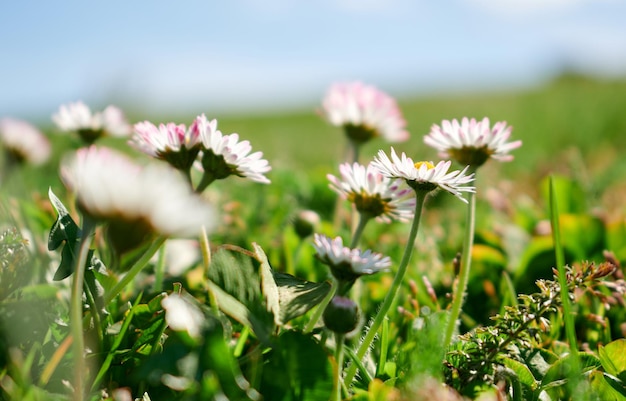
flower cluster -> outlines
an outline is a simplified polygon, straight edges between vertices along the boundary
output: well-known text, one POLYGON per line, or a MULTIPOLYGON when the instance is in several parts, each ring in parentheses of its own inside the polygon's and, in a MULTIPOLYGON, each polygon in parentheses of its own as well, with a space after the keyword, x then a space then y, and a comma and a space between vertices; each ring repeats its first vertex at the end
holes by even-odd
POLYGON ((203 113, 196 118, 189 128, 182 124, 169 123, 156 126, 148 121, 142 122, 134 125, 135 132, 129 142, 134 148, 150 156, 167 162, 174 167, 190 175, 190 169, 194 166, 203 172, 203 178, 196 190, 201 191, 213 181, 217 179, 222 179, 232 175, 248 178, 258 183, 270 183, 265 175, 271 168, 261 152, 250 153, 252 149, 248 140, 240 141, 238 134, 223 135, 221 131, 217 129, 217 120, 208 120, 203 113))
POLYGON ((52 116, 52 119, 60 130, 66 132, 76 132, 86 144, 92 144, 98 139, 103 136, 125 137, 130 134, 131 128, 123 113, 118 107, 111 105, 107 107, 101 112, 92 112, 90 108, 82 102, 80 101, 60 106, 59 112, 52 116))

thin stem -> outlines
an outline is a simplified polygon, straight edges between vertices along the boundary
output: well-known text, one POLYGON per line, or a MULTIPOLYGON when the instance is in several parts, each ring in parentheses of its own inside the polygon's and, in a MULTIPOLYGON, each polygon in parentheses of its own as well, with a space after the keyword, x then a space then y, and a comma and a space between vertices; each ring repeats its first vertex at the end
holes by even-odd
POLYGON ((358 244, 363 232, 365 227, 371 218, 370 214, 364 213, 359 213, 359 221, 357 226, 352 236, 350 247, 351 249, 355 248, 358 244))
POLYGON ((550 207, 552 235, 555 249, 555 253, 563 312, 566 335, 569 343, 571 356, 571 372, 572 390, 577 385, 577 379, 574 372, 579 372, 580 362, 578 358, 578 352, 576 334, 574 324, 574 317, 569 297, 569 291, 565 269, 564 251, 561 243, 560 234, 559 215, 554 180, 550 177, 549 185, 550 195, 550 207))
MULTIPOLYGON (((424 191, 416 191, 416 198, 414 218, 412 224, 404 253, 396 274, 389 290, 370 328, 356 352, 357 359, 362 359, 369 348, 379 328, 391 307, 395 301, 399 288, 403 281, 413 249, 418 230, 425 198, 428 192, 424 191)), ((356 364, 352 364, 347 371, 345 379, 345 384, 350 385, 356 373, 357 368, 356 364)))
POLYGON ((158 293, 163 290, 163 283, 165 266, 166 248, 165 243, 164 246, 160 247, 158 251, 158 256, 157 263, 155 267, 155 274, 154 291, 158 293))
POLYGON ((337 281, 333 279, 331 282, 331 287, 326 295, 317 307, 317 308, 313 315, 307 324, 304 329, 304 333, 310 333, 315 327, 327 306, 330 302, 337 291, 338 285, 337 281))
POLYGON ((79 244, 79 249, 74 272, 71 293, 70 326, 73 339, 74 367, 74 401, 82 401, 84 397, 85 386, 84 385, 86 368, 85 363, 85 352, 83 332, 83 302, 82 298, 84 285, 84 276, 92 234, 95 228, 95 224, 89 219, 85 219, 83 225, 83 232, 79 244))
POLYGON ((141 257, 131 268, 121 280, 116 283, 116 284, 105 297, 104 304, 107 305, 125 288, 146 265, 152 257, 163 244, 167 238, 161 236, 161 237, 156 238, 150 246, 141 257))
POLYGON ((336 375, 335 396, 334 401, 342 401, 342 376, 344 356, 343 348, 345 335, 341 333, 335 333, 335 339, 336 345, 335 349, 336 365, 336 375))
MULTIPOLYGON (((208 283, 210 280, 209 275, 209 271, 211 263, 211 254, 210 245, 206 229, 203 225, 202 228, 200 238, 200 244, 205 274, 208 283)), ((208 285, 207 290, 208 293, 212 311, 215 313, 215 316, 219 316, 219 305, 216 297, 214 293, 208 285)))
POLYGON ((451 310, 444 338, 444 349, 447 349, 451 342, 453 334, 457 326, 458 319, 460 314, 465 295, 466 289, 468 283, 471 264, 471 255, 472 251, 475 227, 476 193, 468 193, 468 209, 465 234, 459 274, 457 281, 457 286, 453 294, 453 298, 451 310))

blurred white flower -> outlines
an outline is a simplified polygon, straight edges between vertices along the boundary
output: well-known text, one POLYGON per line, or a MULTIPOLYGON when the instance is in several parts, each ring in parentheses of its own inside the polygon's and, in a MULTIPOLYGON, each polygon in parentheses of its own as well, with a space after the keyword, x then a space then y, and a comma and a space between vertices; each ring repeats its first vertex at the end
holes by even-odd
POLYGON ((162 164, 142 166, 136 164, 126 157, 110 149, 93 146, 79 150, 61 165, 61 177, 65 185, 76 194, 78 207, 86 214, 97 221, 108 222, 108 230, 116 234, 112 241, 125 242, 129 245, 142 240, 139 236, 155 233, 167 236, 197 236, 203 226, 209 231, 215 226, 215 216, 212 208, 193 192, 181 174, 162 164))
POLYGON ((404 181, 391 179, 381 174, 371 163, 366 166, 356 163, 344 163, 339 166, 341 179, 329 174, 327 175, 331 188, 344 198, 353 203, 358 211, 377 218, 379 221, 388 223, 393 220, 410 221, 414 215, 415 201, 413 190, 405 185, 404 181))
POLYGON ((28 122, 21 120, 9 118, 4 118, 0 120, 0 143, 10 154, 16 161, 23 161, 35 165, 39 165, 45 163, 49 159, 51 151, 50 142, 42 132, 28 122))
POLYGON ((406 141, 409 137, 409 133, 405 130, 406 123, 394 98, 372 86, 359 82, 333 83, 322 102, 322 114, 332 125, 343 127, 350 140, 356 143, 364 143, 374 137, 380 136, 389 142, 399 142, 406 141))
POLYGON ((201 334, 202 328, 205 323, 205 317, 200 308, 185 297, 175 293, 164 298, 161 303, 165 311, 165 318, 166 322, 171 329, 177 331, 186 331, 193 339, 199 339, 201 334))
POLYGON ((217 120, 208 121, 204 114, 196 118, 190 129, 194 135, 199 135, 203 144, 203 148, 198 167, 212 180, 225 178, 232 175, 248 178, 257 182, 267 184, 271 182, 264 174, 271 170, 268 161, 262 158, 263 152, 256 152, 249 154, 252 149, 248 140, 240 141, 238 134, 223 135, 217 128, 217 120))
POLYGON ((144 121, 134 125, 134 133, 129 142, 132 147, 152 157, 166 161, 174 167, 183 171, 188 171, 192 166, 197 156, 201 149, 202 143, 201 138, 197 130, 187 130, 184 124, 178 125, 174 123, 160 124, 158 127, 148 121, 144 121))
POLYGON ((325 264, 329 266, 334 276, 341 280, 353 280, 360 276, 373 274, 387 269, 391 264, 391 259, 379 253, 375 253, 370 250, 362 251, 359 249, 353 249, 344 246, 341 236, 334 239, 316 233, 314 236, 314 246, 316 250, 316 257, 325 264))
POLYGON ((165 266, 167 273, 173 276, 180 276, 195 263, 199 261, 201 257, 201 253, 198 241, 191 239, 169 239, 165 245, 165 266))
POLYGON ((128 136, 132 130, 121 110, 115 106, 109 105, 104 111, 92 113, 89 107, 79 100, 78 102, 61 105, 58 112, 52 116, 52 119, 59 129, 66 132, 77 132, 82 139, 88 144, 92 143, 102 136, 110 136, 119 137, 128 136))
POLYGON ((451 162, 449 161, 440 161, 436 166, 429 162, 420 162, 416 163, 403 152, 399 158, 392 147, 391 149, 391 159, 386 155, 384 151, 380 150, 372 163, 382 174, 390 178, 400 178, 406 180, 407 184, 416 190, 420 190, 431 191, 437 188, 441 188, 456 196, 467 204, 467 200, 462 196, 462 192, 475 192, 474 186, 464 186, 474 180, 474 174, 465 175, 469 167, 462 170, 456 170, 452 172, 448 172, 451 162))
POLYGON ((454 159, 463 165, 478 167, 491 158, 501 161, 509 161, 514 158, 508 152, 521 146, 523 141, 507 142, 512 130, 512 126, 507 126, 505 122, 497 122, 491 128, 489 119, 485 117, 481 122, 473 118, 469 119, 465 116, 460 123, 455 119, 451 121, 443 120, 441 126, 434 124, 429 134, 424 137, 424 143, 438 150, 440 157, 454 159))

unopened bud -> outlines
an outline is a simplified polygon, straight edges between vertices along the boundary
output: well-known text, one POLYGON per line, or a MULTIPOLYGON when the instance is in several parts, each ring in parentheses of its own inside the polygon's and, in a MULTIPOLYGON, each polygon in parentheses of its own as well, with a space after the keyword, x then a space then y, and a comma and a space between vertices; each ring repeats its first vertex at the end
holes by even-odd
POLYGON ((324 323, 328 329, 336 333, 346 334, 354 330, 358 326, 359 318, 359 312, 357 304, 349 298, 340 296, 335 296, 326 308, 323 314, 323 319, 324 323))
POLYGON ((312 235, 320 223, 320 218, 318 214, 314 211, 310 210, 303 210, 298 213, 295 218, 293 223, 296 234, 302 239, 312 235))

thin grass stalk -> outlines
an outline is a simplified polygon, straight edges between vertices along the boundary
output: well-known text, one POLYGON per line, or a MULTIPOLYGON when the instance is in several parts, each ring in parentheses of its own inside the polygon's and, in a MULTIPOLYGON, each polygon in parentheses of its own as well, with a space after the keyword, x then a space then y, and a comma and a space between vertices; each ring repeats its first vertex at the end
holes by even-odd
POLYGON ((570 303, 568 286, 565 269, 564 250, 561 243, 559 219, 559 215, 554 181, 551 175, 549 182, 550 197, 551 226, 554 245, 557 269, 560 288, 564 322, 566 334, 569 344, 571 356, 571 367, 570 372, 572 372, 570 378, 573 382, 572 389, 575 389, 575 384, 578 380, 575 379, 580 366, 574 322, 574 317, 572 313, 572 308, 570 303))
POLYGON ((85 376, 86 371, 84 337, 83 336, 83 302, 82 298, 84 286, 84 275, 91 241, 91 237, 95 229, 95 223, 88 219, 84 219, 83 228, 83 232, 79 244, 78 256, 76 260, 76 265, 74 270, 71 294, 70 317, 70 328, 73 339, 74 377, 74 392, 73 399, 76 401, 82 401, 85 394, 85 376))

